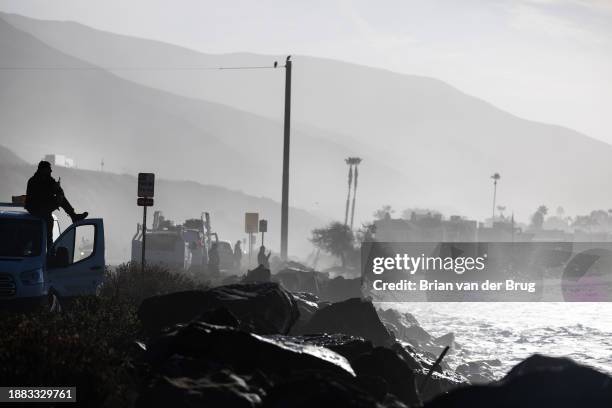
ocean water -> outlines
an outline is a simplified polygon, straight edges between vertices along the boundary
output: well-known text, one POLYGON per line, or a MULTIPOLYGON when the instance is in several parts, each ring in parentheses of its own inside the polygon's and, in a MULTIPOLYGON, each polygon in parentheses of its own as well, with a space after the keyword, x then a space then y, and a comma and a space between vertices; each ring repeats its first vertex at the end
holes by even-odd
POLYGON ((412 313, 424 329, 435 336, 440 336, 452 331, 459 346, 444 359, 453 368, 462 363, 470 361, 497 359, 503 364, 494 368, 494 373, 497 378, 503 377, 509 369, 530 355, 536 353, 554 356, 565 356, 612 375, 612 303, 467 303, 378 303, 384 309, 392 307, 400 311, 412 313))

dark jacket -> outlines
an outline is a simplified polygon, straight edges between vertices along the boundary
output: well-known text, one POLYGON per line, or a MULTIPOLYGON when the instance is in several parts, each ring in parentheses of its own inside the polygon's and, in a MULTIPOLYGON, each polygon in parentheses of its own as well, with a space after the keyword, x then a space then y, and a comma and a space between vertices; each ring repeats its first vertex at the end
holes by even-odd
POLYGON ((258 264, 262 265, 267 268, 269 268, 269 260, 271 253, 270 251, 266 256, 265 252, 261 251, 259 251, 258 256, 258 264))
POLYGON ((63 192, 61 188, 54 178, 50 176, 45 176, 37 172, 28 180, 26 194, 25 207, 30 213, 39 214, 50 213, 58 208, 63 196, 63 192))

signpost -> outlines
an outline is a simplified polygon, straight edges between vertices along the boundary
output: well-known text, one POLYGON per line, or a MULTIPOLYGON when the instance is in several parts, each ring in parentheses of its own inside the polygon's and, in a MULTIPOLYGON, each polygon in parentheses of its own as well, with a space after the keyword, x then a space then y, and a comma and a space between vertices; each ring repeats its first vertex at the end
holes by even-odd
POLYGON ((259 213, 254 213, 246 212, 245 215, 245 231, 249 237, 249 265, 251 265, 252 253, 252 248, 254 239, 253 238, 253 234, 256 234, 258 232, 259 222, 259 213))
MULTIPOLYGON (((154 202, 153 198, 143 197, 139 197, 137 200, 137 205, 140 206, 147 207, 149 206, 153 206, 154 202)), ((146 208, 145 207, 145 212, 146 210, 146 208)))
POLYGON ((264 233, 268 232, 267 231, 267 220, 262 219, 260 220, 259 221, 259 231, 261 234, 261 245, 264 246, 264 233))
POLYGON ((147 207, 153 206, 154 188, 155 177, 154 173, 139 173, 138 178, 137 205, 143 207, 143 222, 142 226, 143 230, 141 252, 141 270, 144 277, 145 261, 146 237, 147 222, 146 220, 147 214, 147 207))
POLYGON ((154 187, 155 177, 154 173, 138 173, 138 192, 137 197, 145 197, 154 198, 154 187))

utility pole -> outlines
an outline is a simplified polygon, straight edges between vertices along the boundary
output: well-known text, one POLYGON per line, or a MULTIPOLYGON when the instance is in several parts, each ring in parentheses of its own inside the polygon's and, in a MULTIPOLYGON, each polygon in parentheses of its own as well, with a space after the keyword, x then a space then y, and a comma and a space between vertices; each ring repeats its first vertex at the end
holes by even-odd
POLYGON ((283 163, 282 184, 281 220, 281 259, 285 261, 288 259, 288 243, 289 189, 289 170, 290 148, 290 119, 291 97, 291 81, 292 65, 291 56, 287 56, 285 67, 286 71, 285 88, 284 133, 283 163))

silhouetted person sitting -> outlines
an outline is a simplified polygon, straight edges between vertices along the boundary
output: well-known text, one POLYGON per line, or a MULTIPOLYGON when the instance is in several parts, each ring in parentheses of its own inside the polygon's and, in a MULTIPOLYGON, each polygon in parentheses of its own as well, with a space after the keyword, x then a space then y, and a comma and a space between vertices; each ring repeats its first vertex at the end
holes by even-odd
POLYGON ((43 218, 47 225, 47 231, 48 251, 53 243, 53 236, 52 232, 53 226, 53 221, 52 212, 61 208, 69 215, 73 223, 81 220, 87 217, 87 212, 76 214, 73 208, 65 197, 64 192, 59 183, 51 175, 52 170, 49 162, 45 161, 41 161, 35 174, 28 180, 25 204, 25 207, 30 214, 43 218))
POLYGON ((266 250, 265 246, 261 245, 258 255, 258 264, 263 266, 268 269, 270 268, 269 259, 271 254, 271 250, 266 256, 265 250, 266 250))

